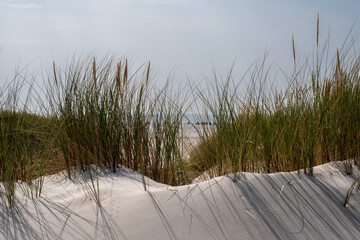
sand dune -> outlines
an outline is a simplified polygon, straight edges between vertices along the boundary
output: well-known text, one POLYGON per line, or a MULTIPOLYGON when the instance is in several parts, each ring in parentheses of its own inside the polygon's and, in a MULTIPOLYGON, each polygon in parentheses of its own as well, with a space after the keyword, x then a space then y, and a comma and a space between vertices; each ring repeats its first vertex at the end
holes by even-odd
POLYGON ((232 176, 223 176, 207 181, 179 187, 171 187, 146 179, 149 190, 145 192, 141 180, 141 175, 120 167, 118 174, 109 173, 104 169, 100 172, 99 182, 101 207, 97 207, 87 187, 92 183, 83 179, 69 180, 61 173, 46 177, 43 190, 42 197, 35 200, 22 196, 23 192, 19 190, 17 194, 16 206, 9 211, 0 204, 0 238, 5 239, 360 239, 360 193, 355 191, 345 209, 342 205, 348 188, 355 176, 349 176, 343 172, 341 163, 330 163, 314 168, 314 176, 300 175, 296 172, 286 173, 264 174, 240 173, 240 182, 233 183, 232 176))

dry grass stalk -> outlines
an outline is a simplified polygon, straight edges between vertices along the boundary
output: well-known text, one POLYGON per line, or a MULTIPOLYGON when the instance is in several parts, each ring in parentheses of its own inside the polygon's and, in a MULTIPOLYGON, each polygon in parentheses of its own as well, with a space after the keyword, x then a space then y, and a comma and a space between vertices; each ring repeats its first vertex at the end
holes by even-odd
POLYGON ((124 86, 128 85, 127 84, 128 74, 128 60, 126 59, 124 72, 123 81, 124 86))
POLYGON ((94 84, 96 87, 97 82, 96 69, 96 60, 94 56, 92 67, 93 73, 93 78, 94 84))
POLYGON ((150 60, 149 62, 147 70, 146 81, 146 86, 148 86, 150 71, 150 60))
POLYGON ((56 86, 58 86, 58 82, 56 73, 56 69, 55 62, 53 62, 53 69, 54 79, 56 86))
POLYGON ((338 91, 338 88, 339 84, 338 86, 339 79, 341 72, 340 60, 338 48, 337 50, 337 54, 336 52, 337 56, 336 54, 337 60, 335 74, 335 80, 336 88, 338 91))
POLYGON ((317 15, 317 34, 316 32, 317 36, 316 34, 317 38, 317 47, 319 44, 319 12, 317 15))
POLYGON ((294 39, 294 35, 292 35, 292 48, 293 56, 294 64, 296 67, 296 55, 295 48, 294 39))
POLYGON ((115 79, 116 81, 116 85, 119 92, 120 94, 121 88, 121 60, 117 65, 116 75, 115 79))

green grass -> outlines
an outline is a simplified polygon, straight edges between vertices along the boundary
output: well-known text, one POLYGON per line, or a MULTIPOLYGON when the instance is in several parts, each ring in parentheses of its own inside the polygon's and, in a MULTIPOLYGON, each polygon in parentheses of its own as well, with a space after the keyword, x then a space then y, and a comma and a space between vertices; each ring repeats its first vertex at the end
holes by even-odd
MULTIPOLYGON (((22 103, 19 97, 22 89, 25 85, 25 81, 14 79, 11 83, 7 85, 0 92, 0 103, 1 107, 0 114, 0 182, 3 182, 0 186, 0 198, 8 207, 12 207, 14 203, 15 191, 17 181, 21 181, 26 183, 24 188, 22 188, 25 194, 32 198, 40 197, 43 181, 43 176, 56 171, 48 167, 53 154, 49 122, 48 118, 30 113, 26 108, 26 102, 22 103)), ((30 91, 26 93, 30 96, 30 91)), ((28 97, 25 101, 29 101, 28 97)))
MULTIPOLYGON (((201 174, 206 171, 212 177, 241 171, 267 173, 301 170, 311 175, 314 166, 332 161, 354 159, 356 164, 359 164, 360 144, 360 59, 357 54, 347 56, 345 50, 342 56, 338 49, 330 65, 324 66, 327 42, 321 51, 317 40, 313 66, 306 62, 302 65, 297 62, 293 48, 294 64, 294 73, 288 77, 288 86, 282 91, 277 91, 272 88, 267 89, 267 75, 268 71, 265 67, 265 60, 255 63, 244 78, 248 79, 249 84, 245 93, 241 87, 242 82, 234 80, 231 74, 223 81, 219 81, 216 76, 207 85, 214 86, 205 93, 195 89, 195 93, 203 103, 203 107, 199 111, 208 113, 209 121, 214 120, 214 127, 203 129, 200 143, 192 151, 190 161, 193 170, 201 174)), ((347 174, 352 174, 352 165, 349 160, 344 162, 347 174)))
MULTIPOLYGON (((23 192, 34 199, 40 195, 45 175, 66 170, 69 178, 80 177, 85 191, 101 206, 97 167, 104 166, 116 172, 118 167, 124 166, 139 172, 143 175, 144 190, 147 190, 145 176, 159 182, 174 185, 188 184, 194 178, 206 173, 211 177, 243 171, 269 173, 304 169, 305 173, 311 174, 314 166, 332 161, 345 160, 344 165, 348 174, 352 174, 351 158, 360 165, 360 59, 357 54, 349 55, 349 47, 336 52, 330 64, 326 65, 327 44, 320 50, 317 31, 317 39, 313 65, 306 61, 302 64, 296 58, 293 38, 294 71, 285 77, 289 84, 280 91, 270 87, 265 59, 254 63, 245 76, 237 80, 230 71, 225 80, 215 76, 207 82, 205 91, 192 85, 188 90, 169 80, 160 89, 153 78, 150 62, 134 70, 126 59, 104 58, 100 60, 93 57, 74 59, 66 66, 58 66, 54 63, 47 80, 46 99, 30 93, 33 85, 25 76, 17 77, 0 91, 0 196, 3 203, 10 207, 14 206, 15 191, 18 181, 26 182, 23 192), (206 114, 211 125, 195 125, 200 135, 200 142, 187 151, 183 130, 183 125, 188 108, 206 114), (40 113, 32 109, 44 109, 40 113), (73 174, 75 169, 82 174, 73 174), (24 89, 31 89, 24 94, 24 89), (25 101, 19 96, 26 96, 25 101), (244 89, 244 83, 249 83, 244 89)), ((355 181, 348 194, 355 188, 355 181)), ((234 181, 240 180, 235 173, 234 181)))
MULTIPOLYGON (((66 70, 62 71, 54 66, 54 75, 50 79, 53 83, 48 90, 48 99, 52 107, 52 114, 58 120, 56 128, 58 129, 56 139, 65 161, 69 177, 71 179, 71 169, 75 167, 80 169, 84 172, 89 171, 92 164, 111 167, 114 173, 119 165, 125 166, 141 173, 157 181, 169 184, 179 185, 187 182, 185 174, 181 166, 183 165, 179 150, 181 146, 180 136, 183 113, 181 105, 177 105, 170 95, 169 84, 162 89, 156 89, 150 82, 150 63, 138 69, 132 73, 127 60, 116 62, 112 59, 105 59, 98 64, 94 58, 84 60, 83 62, 71 63, 66 70)), ((143 177, 145 191, 146 185, 143 177)))

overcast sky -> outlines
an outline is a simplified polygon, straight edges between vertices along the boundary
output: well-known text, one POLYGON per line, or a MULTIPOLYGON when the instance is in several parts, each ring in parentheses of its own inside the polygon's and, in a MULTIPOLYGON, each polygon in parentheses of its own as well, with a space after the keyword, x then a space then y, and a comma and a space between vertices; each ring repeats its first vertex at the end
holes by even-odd
MULTIPOLYGON (((231 67, 232 62, 236 59, 235 73, 244 71, 257 57, 262 56, 266 50, 270 50, 268 61, 285 69, 292 65, 291 35, 295 36, 296 48, 299 55, 309 55, 314 47, 316 35, 316 14, 320 12, 320 36, 323 41, 330 31, 331 36, 330 41, 333 48, 339 47, 353 24, 359 21, 360 1, 356 0, 203 0, 38 0, 20 1, 0 0, 0 82, 2 83, 13 75, 17 65, 24 66, 30 64, 29 69, 32 73, 40 75, 41 67, 50 68, 53 60, 62 65, 75 54, 92 53, 102 56, 109 52, 116 53, 120 56, 126 55, 138 65, 150 60, 155 69, 166 75, 175 68, 179 82, 187 76, 195 80, 212 73, 214 68, 221 74, 231 67)), ((359 30, 358 23, 355 32, 359 30)))

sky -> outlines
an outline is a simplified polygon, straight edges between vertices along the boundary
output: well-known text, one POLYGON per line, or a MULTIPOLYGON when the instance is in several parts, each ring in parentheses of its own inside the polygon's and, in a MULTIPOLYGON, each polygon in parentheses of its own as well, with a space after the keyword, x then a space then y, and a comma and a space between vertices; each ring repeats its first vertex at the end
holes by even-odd
POLYGON ((16 70, 25 67, 33 76, 41 76, 45 69, 51 69, 53 60, 59 65, 65 65, 74 55, 93 54, 102 57, 109 53, 127 57, 137 66, 150 61, 160 80, 171 73, 175 74, 177 81, 185 81, 189 79, 199 81, 206 76, 211 76, 214 70, 220 74, 225 74, 234 63, 234 74, 243 74, 252 63, 268 52, 267 61, 276 69, 280 68, 286 71, 292 67, 292 58, 291 39, 294 34, 297 56, 309 56, 313 52, 316 36, 316 15, 320 13, 320 41, 324 42, 330 33, 330 45, 333 52, 336 47, 340 47, 351 27, 355 24, 354 32, 360 32, 359 21, 360 1, 356 0, 241 0, 60 0, 13 0, 0 0, 0 86, 13 77, 16 70))

